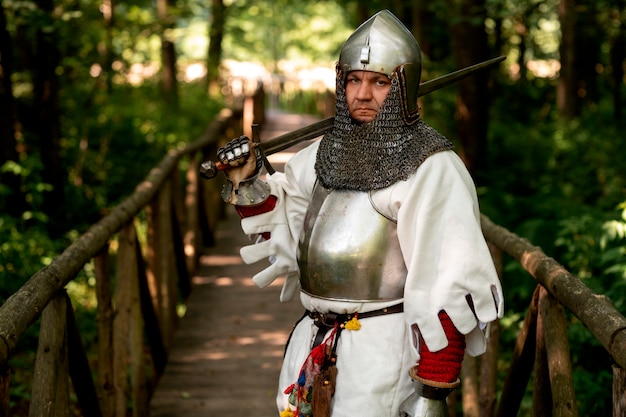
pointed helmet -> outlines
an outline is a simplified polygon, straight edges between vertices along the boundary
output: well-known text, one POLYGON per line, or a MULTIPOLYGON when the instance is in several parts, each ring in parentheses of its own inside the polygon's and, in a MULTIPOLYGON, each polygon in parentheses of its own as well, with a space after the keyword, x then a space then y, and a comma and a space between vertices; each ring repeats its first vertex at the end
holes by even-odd
POLYGON ((362 70, 382 73, 393 79, 397 78, 401 86, 403 106, 403 117, 406 123, 411 124, 415 122, 419 116, 417 100, 421 74, 421 52, 417 42, 409 30, 389 10, 382 10, 360 25, 344 44, 341 51, 337 71, 342 83, 349 71, 362 70))

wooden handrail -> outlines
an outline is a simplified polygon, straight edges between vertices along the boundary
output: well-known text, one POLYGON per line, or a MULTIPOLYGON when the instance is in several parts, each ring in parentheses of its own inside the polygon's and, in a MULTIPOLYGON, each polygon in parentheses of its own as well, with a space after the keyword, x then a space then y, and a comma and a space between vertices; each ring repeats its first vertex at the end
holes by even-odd
MULTIPOLYGON (((78 401, 86 415, 102 416, 125 415, 130 393, 136 415, 144 415, 148 412, 149 392, 163 372, 177 317, 176 307, 178 300, 189 295, 191 275, 197 266, 201 246, 212 239, 215 211, 222 211, 222 204, 214 204, 206 194, 216 194, 211 185, 198 182, 199 161, 207 158, 206 152, 215 153, 217 146, 241 133, 243 119, 258 121, 245 112, 263 113, 263 109, 248 105, 246 109, 223 109, 201 137, 186 146, 169 151, 136 188, 134 192, 108 214, 92 226, 47 266, 36 273, 0 307, 0 410, 0 417, 9 415, 9 383, 7 363, 26 330, 45 312, 37 356, 30 415, 44 415, 40 412, 51 407, 61 416, 69 406, 69 378, 71 378, 78 401), (75 321, 72 306, 64 288, 92 258, 95 262, 99 323, 99 383, 96 387, 75 321), (142 251, 134 226, 134 220, 143 209, 148 213, 148 249, 142 251), (109 243, 116 235, 118 239, 115 290, 110 283, 109 243), (186 189, 180 187, 178 163, 183 156, 189 158, 186 189), (151 375, 146 374, 146 359, 152 363, 151 375), (127 390, 125 386, 128 374, 132 385, 127 390), (50 343, 54 343, 54 358, 50 352, 50 343), (147 347, 150 358, 143 356, 147 347), (128 356, 132 358, 129 368, 127 362, 128 356), (144 347, 144 336, 149 343, 144 347)), ((263 100, 256 98, 245 98, 244 102, 262 106, 263 100)), ((261 85, 256 94, 262 96, 261 85)))
POLYGON ((626 320, 612 304, 607 297, 594 292, 579 279, 570 273, 561 265, 552 258, 548 256, 539 248, 502 227, 496 225, 487 217, 482 214, 481 219, 483 232, 486 238, 512 257, 558 300, 561 304, 567 308, 590 330, 619 366, 626 369, 626 320))
POLYGON ((227 127, 232 117, 236 116, 232 110, 223 110, 203 136, 193 143, 179 150, 170 151, 162 160, 136 188, 135 192, 82 235, 46 267, 36 273, 0 307, 0 367, 4 366, 15 348, 20 338, 29 326, 38 318, 42 311, 55 294, 71 281, 82 268, 104 248, 110 238, 135 216, 152 200, 171 173, 181 157, 198 151, 217 140, 227 127))

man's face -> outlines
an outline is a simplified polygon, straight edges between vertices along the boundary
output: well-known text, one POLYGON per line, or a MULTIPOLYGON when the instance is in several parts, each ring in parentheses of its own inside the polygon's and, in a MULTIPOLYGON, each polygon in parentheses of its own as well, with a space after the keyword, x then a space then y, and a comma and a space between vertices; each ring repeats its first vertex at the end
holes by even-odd
POLYGON ((348 109, 351 117, 360 122, 369 122, 373 120, 387 95, 391 86, 391 81, 389 77, 382 73, 367 71, 352 71, 347 74, 345 90, 348 109))

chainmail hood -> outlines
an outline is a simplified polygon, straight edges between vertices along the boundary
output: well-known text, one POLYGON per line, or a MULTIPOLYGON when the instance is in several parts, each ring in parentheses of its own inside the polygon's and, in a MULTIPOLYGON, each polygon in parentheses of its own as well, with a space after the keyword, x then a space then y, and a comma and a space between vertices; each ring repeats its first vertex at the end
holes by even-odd
POLYGON ((327 189, 344 189, 366 191, 385 188, 399 181, 408 179, 426 159, 433 154, 454 147, 450 141, 420 119, 409 125, 403 120, 401 87, 395 70, 391 78, 392 84, 388 94, 376 116, 370 123, 357 123, 350 117, 345 94, 345 78, 342 70, 337 67, 336 113, 332 130, 321 139, 316 159, 315 168, 320 183, 327 189))

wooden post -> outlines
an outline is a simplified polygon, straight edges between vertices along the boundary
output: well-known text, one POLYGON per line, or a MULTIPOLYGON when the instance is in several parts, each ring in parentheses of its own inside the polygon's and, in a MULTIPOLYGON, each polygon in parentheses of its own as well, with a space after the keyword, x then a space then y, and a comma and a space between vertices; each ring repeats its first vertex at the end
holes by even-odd
POLYGON ((70 298, 65 292, 64 296, 67 306, 67 330, 68 358, 69 372, 77 399, 82 411, 83 415, 93 417, 103 417, 97 392, 88 358, 80 335, 78 326, 70 298))
POLYGON ((4 365, 0 367, 0 417, 9 417, 10 397, 10 372, 8 367, 4 365))
POLYGON ((190 270, 187 264, 187 258, 185 254, 184 235, 186 213, 184 207, 184 200, 178 168, 178 163, 175 170, 173 170, 170 176, 171 190, 171 198, 170 202, 171 206, 172 242, 174 250, 173 253, 177 280, 176 280, 182 299, 185 300, 189 295, 191 289, 190 280, 190 270))
MULTIPOLYGON (((497 395, 498 354, 500 337, 500 325, 499 320, 490 323, 487 330, 489 337, 485 354, 481 358, 480 366, 479 415, 482 417, 494 417, 497 395)), ((502 251, 496 247, 493 243, 487 242, 493 262, 500 280, 502 282, 503 268, 502 251)))
POLYGON ((121 298, 128 303, 124 315, 128 320, 130 360, 131 369, 130 374, 132 389, 133 417, 148 416, 149 397, 145 367, 144 340, 144 324, 140 299, 139 280, 140 263, 142 259, 138 256, 141 252, 138 247, 138 241, 135 227, 131 222, 120 232, 120 250, 124 245, 125 257, 125 268, 128 272, 125 276, 126 283, 121 286, 121 291, 127 292, 121 298))
POLYGON ((545 288, 541 287, 539 306, 539 311, 544 323, 544 331, 553 405, 553 417, 578 417, 578 413, 575 396, 571 361, 567 333, 567 327, 562 306, 545 288))
POLYGON ((134 227, 130 223, 125 225, 118 235, 118 243, 114 297, 113 344, 113 376, 115 392, 115 417, 127 417, 128 390, 129 339, 132 304, 131 298, 133 278, 138 272, 134 260, 135 256, 134 239, 134 227))
POLYGON ((622 368, 617 365, 612 365, 613 375, 613 417, 622 417, 626 416, 626 371, 622 368))
POLYGON ((33 379, 32 399, 29 411, 29 417, 64 417, 69 415, 69 385, 67 339, 66 316, 67 305, 63 294, 59 293, 53 298, 44 309, 41 316, 41 326, 33 379))
POLYGON ((199 234, 199 220, 198 201, 200 184, 199 183, 199 164, 198 162, 199 154, 197 153, 190 156, 189 161, 189 166, 186 175, 186 189, 184 202, 186 213, 186 218, 183 241, 188 271, 195 272, 198 266, 198 261, 201 248, 200 246, 201 238, 199 234))
POLYGON ((527 385, 530 377, 535 353, 536 329, 537 323, 539 287, 537 287, 535 291, 521 330, 517 339, 508 375, 507 375, 496 414, 497 417, 508 417, 517 415, 527 385))
POLYGON ((465 417, 479 417, 479 409, 478 404, 479 400, 478 371, 478 360, 476 357, 472 357, 466 354, 462 364, 462 386, 461 391, 463 415, 465 417))
MULTIPOLYGON (((187 266, 187 261, 185 253, 183 235, 183 229, 181 229, 180 222, 177 212, 174 208, 175 204, 172 204, 171 217, 171 228, 172 234, 171 238, 172 254, 174 266, 174 272, 169 279, 172 280, 177 292, 177 294, 181 300, 186 300, 191 291, 191 277, 190 272, 187 266)), ((175 314, 174 321, 175 323, 177 318, 175 314)))
MULTIPOLYGON (((532 416, 537 417, 552 417, 553 402, 551 389, 544 330, 545 326, 550 326, 550 323, 544 321, 544 318, 540 313, 537 318, 536 337, 536 343, 534 371, 534 381, 532 395, 532 416)), ((545 291, 540 290, 540 297, 545 295, 545 291)))
POLYGON ((252 125, 254 122, 254 97, 248 95, 244 98, 243 105, 243 134, 247 136, 248 138, 252 138, 252 125))
POLYGON ((161 190, 150 204, 148 212, 149 224, 149 238, 148 261, 150 268, 148 275, 149 286, 155 308, 159 321, 164 344, 167 351, 171 345, 176 319, 177 296, 175 274, 175 266, 173 256, 171 213, 171 185, 168 181, 163 186, 161 190))
POLYGON ((140 245, 136 235, 135 244, 138 273, 139 296, 146 337, 150 346, 150 352, 155 373, 155 382, 163 373, 167 360, 167 353, 164 346, 161 330, 149 288, 148 279, 140 245))
POLYGON ((98 332, 98 359, 99 381, 100 398, 102 412, 105 417, 113 417, 115 401, 115 394, 113 382, 113 350, 111 349, 113 338, 113 313, 111 289, 110 261, 107 244, 99 254, 94 259, 96 282, 97 308, 98 332))
POLYGON ((490 324, 488 329, 489 333, 489 338, 487 346, 487 350, 481 359, 480 365, 479 414, 482 417, 494 417, 497 395, 498 354, 500 334, 500 322, 497 320, 490 324))

